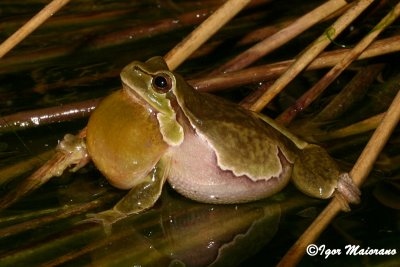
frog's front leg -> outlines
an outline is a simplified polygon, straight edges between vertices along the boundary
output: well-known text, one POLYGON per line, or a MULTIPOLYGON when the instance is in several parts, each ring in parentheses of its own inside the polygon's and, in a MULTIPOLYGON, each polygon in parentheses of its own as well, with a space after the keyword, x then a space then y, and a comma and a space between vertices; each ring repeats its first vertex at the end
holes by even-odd
POLYGON ((90 162, 90 157, 87 150, 85 141, 84 139, 86 135, 86 127, 78 135, 66 134, 63 139, 58 145, 56 149, 58 152, 64 154, 66 159, 62 162, 53 170, 53 176, 61 176, 65 169, 71 166, 75 166, 71 170, 71 172, 75 172, 83 167, 90 162))
POLYGON ((132 214, 137 214, 152 207, 161 195, 163 184, 164 186, 169 169, 170 163, 170 159, 165 156, 156 165, 135 187, 130 190, 126 196, 122 199, 111 209, 92 215, 88 215, 91 217, 83 222, 95 222, 103 224, 106 232, 110 232, 112 224, 132 214))
POLYGON ((84 129, 77 135, 67 134, 58 145, 54 154, 39 168, 15 188, 9 192, 0 199, 0 210, 7 208, 24 196, 30 193, 38 188, 52 178, 57 176, 61 176, 66 169, 72 166, 74 166, 70 171, 76 171, 85 165, 91 160, 87 152, 86 146, 84 138, 86 134, 86 130, 84 129))
POLYGON ((342 204, 343 210, 349 210, 348 203, 358 203, 360 200, 360 191, 347 173, 341 173, 335 162, 321 146, 309 144, 307 146, 299 151, 298 156, 295 162, 292 175, 293 182, 299 190, 308 195, 319 198, 324 199, 332 197, 334 193, 338 193, 339 199, 342 200, 342 204))

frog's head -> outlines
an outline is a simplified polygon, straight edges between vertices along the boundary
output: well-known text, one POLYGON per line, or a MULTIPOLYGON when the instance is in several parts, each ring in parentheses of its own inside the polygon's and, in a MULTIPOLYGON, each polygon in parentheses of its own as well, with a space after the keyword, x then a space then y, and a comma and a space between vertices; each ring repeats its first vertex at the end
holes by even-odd
POLYGON ((169 70, 167 65, 162 57, 153 57, 144 63, 135 61, 126 66, 121 73, 121 77, 124 88, 129 93, 138 97, 149 105, 152 110, 157 113, 157 117, 160 127, 160 131, 166 143, 173 146, 181 144, 184 138, 183 129, 176 119, 176 113, 171 104, 171 100, 173 97, 174 88, 176 88, 177 81, 174 74, 169 70))

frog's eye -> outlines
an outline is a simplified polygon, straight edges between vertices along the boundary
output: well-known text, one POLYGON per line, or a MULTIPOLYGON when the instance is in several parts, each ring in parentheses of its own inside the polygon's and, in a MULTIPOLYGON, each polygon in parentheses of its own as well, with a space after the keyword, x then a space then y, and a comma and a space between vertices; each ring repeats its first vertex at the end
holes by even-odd
POLYGON ((154 89, 160 93, 165 93, 169 91, 172 87, 172 81, 170 77, 166 74, 159 74, 155 76, 154 76, 152 80, 152 85, 154 89))

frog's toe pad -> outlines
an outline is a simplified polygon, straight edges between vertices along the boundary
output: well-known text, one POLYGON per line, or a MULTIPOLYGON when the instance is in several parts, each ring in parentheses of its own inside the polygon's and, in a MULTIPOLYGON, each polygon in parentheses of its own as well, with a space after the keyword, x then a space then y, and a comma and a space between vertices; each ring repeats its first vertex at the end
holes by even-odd
POLYGON ((88 214, 87 216, 88 218, 80 222, 81 223, 95 223, 100 224, 103 226, 104 230, 107 234, 111 234, 112 224, 126 217, 126 215, 117 211, 113 210, 108 210, 99 213, 93 214, 88 214))

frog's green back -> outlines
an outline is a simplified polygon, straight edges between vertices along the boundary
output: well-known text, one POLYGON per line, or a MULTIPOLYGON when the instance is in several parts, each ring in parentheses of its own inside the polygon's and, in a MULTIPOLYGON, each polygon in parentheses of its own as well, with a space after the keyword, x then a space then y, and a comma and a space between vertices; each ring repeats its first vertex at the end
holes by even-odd
POLYGON ((198 92, 190 86, 178 75, 176 75, 177 85, 175 94, 178 102, 191 123, 196 129, 197 133, 204 137, 215 150, 219 166, 225 170, 231 170, 236 175, 246 175, 255 180, 278 176, 282 169, 280 160, 278 154, 278 146, 281 152, 290 162, 294 162, 294 155, 293 151, 297 149, 288 139, 269 125, 260 119, 253 113, 235 104, 209 94, 198 92))

